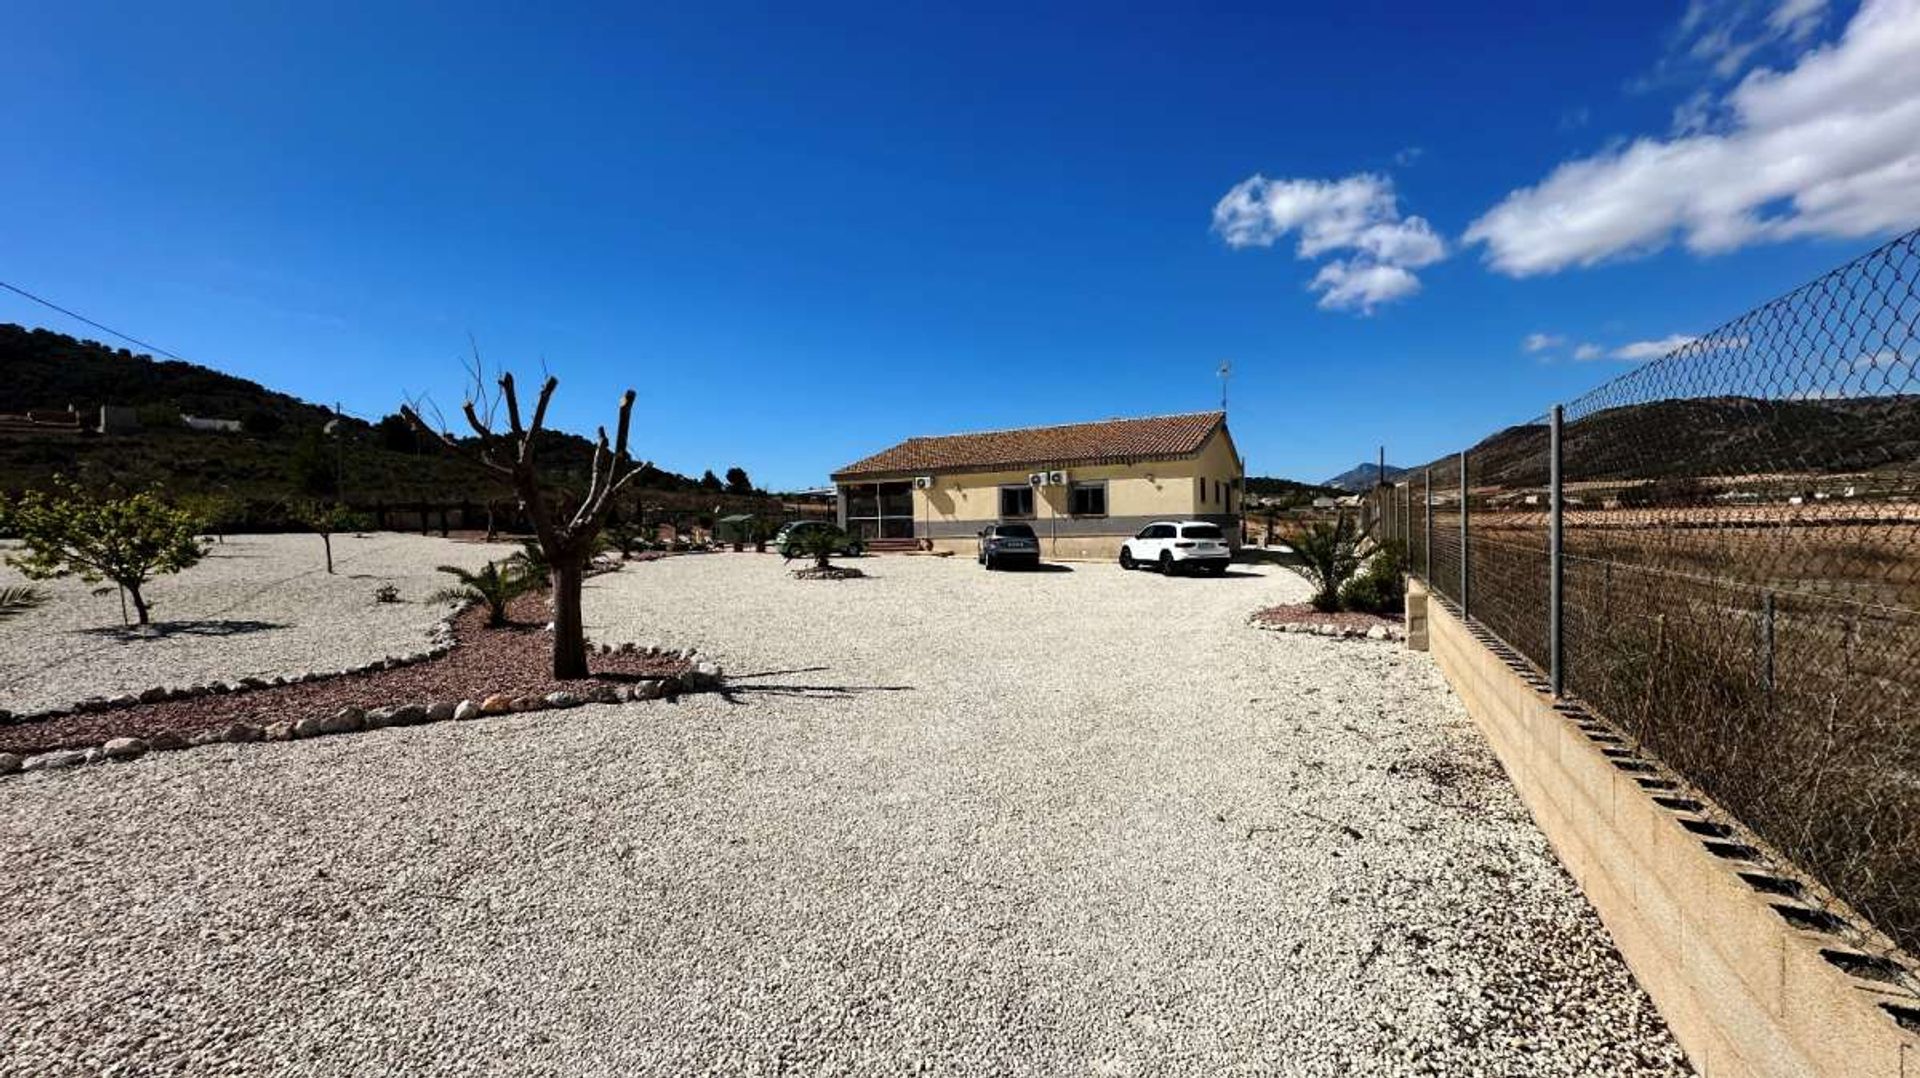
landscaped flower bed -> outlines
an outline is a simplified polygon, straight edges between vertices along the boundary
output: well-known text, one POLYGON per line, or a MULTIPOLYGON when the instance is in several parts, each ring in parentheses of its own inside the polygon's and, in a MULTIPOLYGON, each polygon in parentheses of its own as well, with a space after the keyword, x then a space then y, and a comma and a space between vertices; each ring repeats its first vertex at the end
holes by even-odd
POLYGON ((1358 637, 1379 640, 1400 640, 1405 638, 1403 619, 1353 611, 1324 612, 1307 603, 1281 605, 1256 611, 1251 620, 1256 627, 1283 632, 1296 632, 1334 637, 1358 637))
POLYGON ((319 721, 346 709, 359 709, 380 724, 379 710, 418 708, 421 718, 403 710, 399 724, 426 719, 426 713, 451 711, 463 700, 477 708, 490 699, 506 702, 495 710, 532 710, 553 693, 578 702, 672 695, 718 677, 712 667, 700 668, 686 654, 628 647, 596 652, 590 656, 591 679, 583 681, 555 681, 551 676, 551 637, 541 628, 546 618, 545 597, 531 594, 516 600, 509 610, 514 623, 504 629, 484 629, 485 610, 470 607, 453 618, 454 647, 439 657, 384 669, 87 712, 76 712, 0 727, 0 753, 21 755, 105 745, 116 738, 137 738, 155 748, 182 747, 188 743, 215 740, 253 740, 273 736, 304 720, 319 721))

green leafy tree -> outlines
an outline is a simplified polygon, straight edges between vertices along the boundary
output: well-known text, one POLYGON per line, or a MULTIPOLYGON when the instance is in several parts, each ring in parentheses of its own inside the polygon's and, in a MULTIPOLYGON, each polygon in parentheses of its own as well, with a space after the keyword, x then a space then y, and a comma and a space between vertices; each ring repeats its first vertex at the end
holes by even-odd
POLYGON ((319 427, 311 427, 301 434, 291 453, 291 464, 295 481, 302 493, 310 496, 329 498, 338 493, 340 460, 338 449, 319 427))
POLYGON ((419 444, 416 432, 404 417, 398 414, 391 414, 381 419, 375 426, 375 434, 378 444, 383 448, 392 452, 413 453, 418 451, 419 444))
POLYGON ((718 493, 724 491, 724 485, 711 469, 707 469, 703 474, 698 484, 701 490, 718 493))
POLYGON ((150 624, 150 605, 141 590, 153 576, 178 572, 197 564, 207 552, 198 536, 202 521, 191 512, 173 507, 150 491, 120 498, 94 497, 69 482, 56 481, 52 490, 29 492, 0 512, 0 525, 20 539, 26 551, 7 560, 32 580, 77 576, 90 584, 108 580, 126 591, 141 625, 150 624))
POLYGON ((244 431, 255 436, 266 437, 278 433, 284 425, 284 421, 280 415, 264 407, 255 407, 248 410, 242 417, 242 426, 244 431))
POLYGON ((725 473, 725 492, 734 495, 750 495, 755 492, 747 472, 739 466, 732 466, 725 473))
POLYGON ((331 575, 335 572, 331 550, 331 538, 334 533, 360 530, 368 526, 366 518, 343 505, 322 501, 310 501, 294 505, 292 516, 302 525, 322 538, 327 573, 331 575))
POLYGON ((1357 551, 1359 536, 1355 521, 1343 512, 1331 521, 1316 521, 1294 531, 1285 538, 1297 557, 1284 563, 1315 587, 1311 603, 1318 610, 1328 612, 1339 610, 1341 590, 1358 569, 1360 562, 1357 551))
POLYGON ((242 500, 224 492, 207 492, 183 496, 178 500, 181 507, 194 515, 200 522, 201 531, 212 535, 217 542, 224 542, 224 535, 241 527, 245 523, 246 505, 242 500))
POLYGON ((510 559, 506 562, 490 562, 478 571, 470 571, 454 566, 439 566, 436 571, 455 577, 456 583, 435 593, 429 601, 471 601, 483 604, 488 612, 487 626, 496 628, 506 626, 508 608, 513 600, 534 590, 543 584, 543 578, 531 576, 512 564, 510 559))

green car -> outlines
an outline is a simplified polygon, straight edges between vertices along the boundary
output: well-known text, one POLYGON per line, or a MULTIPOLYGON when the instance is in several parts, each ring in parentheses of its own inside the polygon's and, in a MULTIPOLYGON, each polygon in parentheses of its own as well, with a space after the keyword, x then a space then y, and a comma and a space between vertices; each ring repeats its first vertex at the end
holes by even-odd
MULTIPOLYGON (((775 548, 784 559, 804 556, 799 547, 799 540, 806 532, 823 530, 838 531, 836 525, 821 521, 795 521, 782 526, 773 541, 775 548)), ((849 535, 843 535, 844 541, 836 553, 847 556, 859 556, 864 552, 864 546, 860 539, 849 535)))

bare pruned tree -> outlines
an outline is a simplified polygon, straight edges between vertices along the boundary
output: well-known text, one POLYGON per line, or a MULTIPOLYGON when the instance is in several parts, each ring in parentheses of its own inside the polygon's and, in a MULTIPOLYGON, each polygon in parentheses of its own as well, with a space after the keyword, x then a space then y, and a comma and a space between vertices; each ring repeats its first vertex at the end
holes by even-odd
POLYGON ((581 611, 582 581, 613 495, 647 467, 632 460, 628 452, 630 420, 635 394, 630 388, 620 398, 615 437, 610 441, 605 426, 598 428, 587 487, 583 492, 568 491, 544 478, 535 450, 558 379, 549 373, 542 384, 529 421, 525 421, 512 373, 503 371, 497 378, 497 394, 488 390, 477 352, 469 372, 473 383, 462 411, 476 438, 463 443, 449 432, 442 416, 439 431, 425 422, 415 402, 403 406, 400 413, 417 429, 453 451, 478 462, 512 489, 531 521, 550 570, 554 622, 553 671, 557 680, 588 677, 587 654, 581 611), (505 432, 495 430, 497 413, 504 408, 507 424, 505 432))

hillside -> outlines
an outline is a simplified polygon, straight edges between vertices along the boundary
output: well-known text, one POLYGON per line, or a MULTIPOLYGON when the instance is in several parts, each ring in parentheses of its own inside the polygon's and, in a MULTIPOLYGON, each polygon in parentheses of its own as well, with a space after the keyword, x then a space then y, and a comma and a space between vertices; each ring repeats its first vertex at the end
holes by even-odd
POLYGON ((1326 481, 1323 485, 1337 489, 1345 493, 1362 493, 1371 490, 1382 482, 1392 482, 1406 473, 1406 469, 1387 465, 1383 472, 1379 465, 1370 462, 1359 465, 1326 481))
MULTIPOLYGON (((1620 481, 1739 475, 1849 473, 1909 468, 1920 455, 1920 395, 1821 400, 1767 400, 1738 397, 1663 400, 1602 410, 1568 423, 1563 434, 1563 474, 1568 481, 1620 481)), ((1539 487, 1547 482, 1547 429, 1540 425, 1520 425, 1495 433, 1470 450, 1474 484, 1539 487)))
POLYGON ((1257 476, 1248 476, 1245 481, 1245 488, 1249 497, 1265 499, 1267 504, 1275 508, 1287 508, 1310 505, 1316 497, 1343 497, 1347 492, 1336 487, 1307 483, 1285 478, 1257 476))
MULTIPOLYGON (((335 418, 332 410, 190 362, 166 361, 49 331, 0 323, 0 414, 75 407, 89 427, 97 421, 101 405, 130 406, 139 418, 138 430, 111 434, 0 434, 0 494, 40 486, 59 473, 91 484, 135 489, 159 485, 175 495, 225 494, 249 504, 248 520, 271 520, 274 507, 298 496, 335 497, 357 506, 498 501, 504 494, 494 477, 438 445, 423 444, 396 415, 374 424, 346 416, 330 435, 322 431, 335 418), (177 418, 181 413, 243 421, 241 432, 189 431, 177 418)), ((572 433, 549 432, 539 449, 560 482, 583 485, 590 465, 592 443, 572 433)), ((644 489, 649 501, 711 505, 720 495, 700 491, 697 480, 652 468, 634 487, 636 502, 644 489)))

